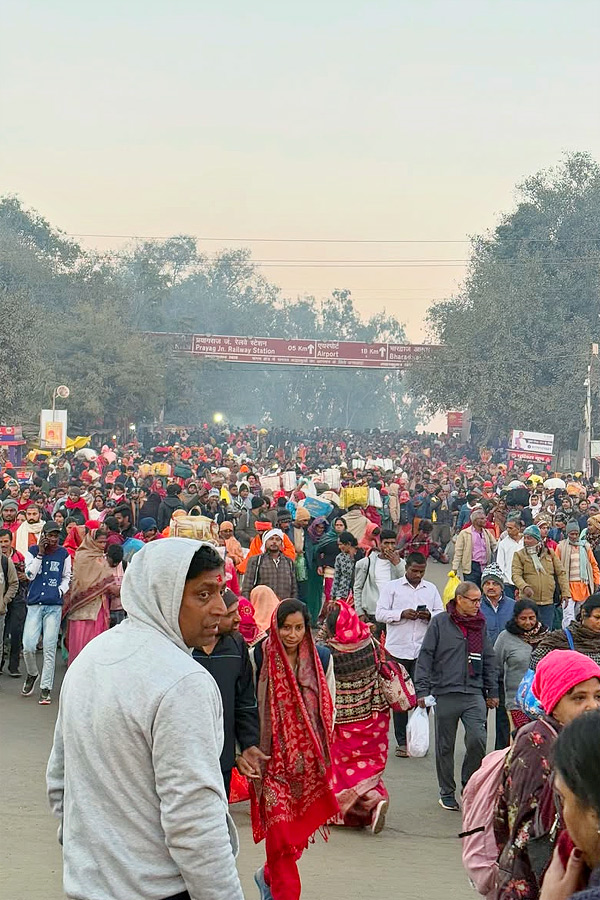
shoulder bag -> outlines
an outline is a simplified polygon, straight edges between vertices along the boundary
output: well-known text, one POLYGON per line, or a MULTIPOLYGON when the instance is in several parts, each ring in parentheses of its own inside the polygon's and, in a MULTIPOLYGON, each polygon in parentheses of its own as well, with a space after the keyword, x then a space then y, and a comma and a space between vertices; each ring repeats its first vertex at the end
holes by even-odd
POLYGON ((385 650, 385 637, 383 633, 379 642, 372 638, 374 654, 380 689, 386 701, 391 709, 397 712, 407 712, 415 707, 417 702, 416 693, 413 682, 407 670, 402 664, 395 661, 385 650))

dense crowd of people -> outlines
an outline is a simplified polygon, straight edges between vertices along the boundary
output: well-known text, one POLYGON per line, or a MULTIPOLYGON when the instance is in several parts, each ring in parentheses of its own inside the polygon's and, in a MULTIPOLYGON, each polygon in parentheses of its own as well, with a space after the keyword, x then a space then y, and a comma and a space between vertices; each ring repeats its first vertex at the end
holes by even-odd
POLYGON ((600 841, 570 824, 581 807, 592 824, 600 814, 588 772, 570 773, 568 754, 580 731, 582 759, 600 730, 599 713, 577 719, 600 706, 600 485, 576 473, 563 475, 512 464, 503 448, 479 449, 448 437, 316 431, 309 437, 251 427, 232 433, 206 428, 169 435, 147 435, 152 450, 137 444, 33 459, 24 483, 5 460, 0 481, 0 632, 3 636, 0 670, 22 681, 25 699, 39 687, 39 705, 51 704, 57 653, 68 663, 48 777, 50 802, 61 823, 67 897, 145 896, 153 900, 242 897, 234 861, 237 840, 226 802, 250 798, 254 840, 265 840, 266 863, 255 875, 262 900, 297 900, 301 891, 297 862, 315 833, 334 825, 382 831, 391 800, 383 780, 391 726, 399 760, 411 755, 411 709, 435 707, 435 755, 440 807, 459 812, 461 791, 485 769, 489 710, 494 710, 496 750, 502 753, 489 819, 498 852, 490 862, 495 900, 562 900, 584 885, 594 898, 600 841), (427 566, 452 564, 444 596, 426 576, 427 566), (455 784, 455 744, 459 721, 464 725, 465 751, 459 785, 455 784), (132 848, 127 860, 114 858, 114 843, 132 848), (554 809, 554 790, 564 799, 564 811, 554 809), (534 699, 527 705, 520 699, 524 683, 534 699), (84 784, 88 803, 76 802, 84 784))

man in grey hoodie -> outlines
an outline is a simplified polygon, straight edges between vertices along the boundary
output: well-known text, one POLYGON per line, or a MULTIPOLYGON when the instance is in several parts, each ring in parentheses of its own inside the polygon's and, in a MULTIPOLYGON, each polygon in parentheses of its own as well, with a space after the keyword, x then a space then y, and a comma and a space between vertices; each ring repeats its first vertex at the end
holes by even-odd
POLYGON ((121 600, 129 618, 90 642, 69 668, 63 684, 59 714, 47 774, 48 795, 53 812, 60 818, 59 837, 63 845, 64 887, 67 898, 93 900, 244 900, 234 860, 238 837, 229 816, 219 761, 223 745, 223 712, 219 691, 211 675, 191 657, 191 648, 212 642, 217 634, 220 618, 227 613, 222 597, 226 584, 222 560, 211 545, 178 537, 146 544, 133 558, 122 583, 121 600))

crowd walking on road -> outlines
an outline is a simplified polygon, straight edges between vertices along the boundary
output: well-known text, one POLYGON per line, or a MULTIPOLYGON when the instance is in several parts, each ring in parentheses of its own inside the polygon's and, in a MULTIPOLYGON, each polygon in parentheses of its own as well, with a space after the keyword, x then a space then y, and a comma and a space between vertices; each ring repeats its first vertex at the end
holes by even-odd
POLYGON ((483 834, 479 858, 494 881, 485 883, 489 900, 564 900, 579 891, 597 900, 600 857, 598 783, 590 747, 600 734, 600 485, 576 473, 566 475, 510 464, 501 450, 488 455, 448 438, 396 440, 388 433, 366 436, 319 432, 310 439, 246 429, 230 433, 209 429, 148 447, 107 445, 54 459, 34 454, 24 481, 4 459, 0 481, 0 621, 3 675, 22 679, 22 703, 52 704, 56 668, 67 667, 47 778, 51 806, 60 821, 66 895, 77 900, 242 898, 236 867, 237 838, 227 803, 249 800, 254 840, 265 844, 264 863, 254 875, 261 900, 299 900, 302 889, 298 863, 314 839, 340 827, 362 829, 366 840, 378 840, 393 802, 384 781, 392 736, 393 766, 425 753, 432 721, 437 786, 430 795, 440 815, 472 821, 473 784, 481 785, 482 825, 464 831, 464 866, 476 885, 473 844, 483 834), (453 569, 441 594, 431 579, 431 569, 451 559, 453 569), (465 733, 460 783, 454 780, 458 724, 465 733), (488 726, 495 721, 495 751, 487 756, 488 726))

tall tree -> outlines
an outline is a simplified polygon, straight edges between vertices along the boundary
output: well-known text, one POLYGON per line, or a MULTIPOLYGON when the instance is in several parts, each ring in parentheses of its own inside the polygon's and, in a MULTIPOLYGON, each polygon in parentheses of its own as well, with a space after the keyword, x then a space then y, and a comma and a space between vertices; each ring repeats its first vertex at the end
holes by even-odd
POLYGON ((590 344, 599 338, 600 242, 600 166, 587 153, 568 154, 558 167, 539 172, 520 185, 516 210, 504 216, 492 234, 475 238, 468 273, 462 290, 455 296, 432 305, 428 317, 433 339, 445 347, 430 363, 420 365, 412 374, 409 382, 415 394, 423 399, 429 412, 451 408, 470 407, 475 421, 488 435, 520 428, 555 433, 565 446, 576 446, 585 400, 584 382, 590 355, 590 344))

